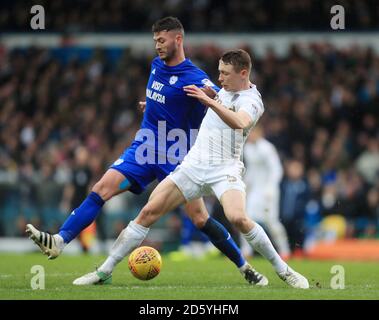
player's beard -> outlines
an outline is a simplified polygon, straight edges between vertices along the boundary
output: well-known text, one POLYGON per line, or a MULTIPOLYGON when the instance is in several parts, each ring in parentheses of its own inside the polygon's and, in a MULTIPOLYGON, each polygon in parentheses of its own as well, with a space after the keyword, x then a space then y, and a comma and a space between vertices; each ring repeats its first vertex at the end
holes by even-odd
POLYGON ((174 45, 171 47, 167 48, 166 54, 161 57, 160 56, 161 60, 162 60, 167 63, 168 62, 173 59, 174 59, 175 56, 177 51, 174 45))

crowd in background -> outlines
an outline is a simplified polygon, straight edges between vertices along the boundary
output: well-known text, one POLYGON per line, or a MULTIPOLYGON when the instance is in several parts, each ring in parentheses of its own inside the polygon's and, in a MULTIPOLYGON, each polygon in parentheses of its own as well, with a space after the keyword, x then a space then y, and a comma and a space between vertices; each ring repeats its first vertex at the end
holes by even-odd
MULTIPOLYGON (((67 186, 81 187, 80 194, 84 196, 89 188, 132 141, 143 115, 137 106, 139 100, 144 100, 152 55, 135 55, 128 49, 101 50, 87 49, 79 58, 67 59, 68 49, 21 49, 7 50, 3 46, 0 50, 0 236, 23 236, 25 222, 33 222, 44 230, 54 232, 70 212, 73 199, 67 197, 67 186), (77 171, 87 172, 84 188, 84 176, 77 171)), ((349 224, 345 237, 379 237, 379 55, 368 48, 353 47, 339 50, 327 43, 317 43, 307 47, 293 46, 286 57, 279 57, 269 48, 263 57, 255 57, 252 48, 245 47, 253 56, 253 70, 252 79, 262 94, 266 109, 261 121, 267 137, 278 148, 285 170, 282 186, 281 219, 288 226, 295 226, 301 237, 294 242, 302 244, 305 234, 327 215, 341 214, 349 224)), ((149 191, 140 197, 122 198, 103 210, 113 213, 113 224, 107 228, 107 236, 114 237, 144 203, 149 191)), ((216 81, 218 58, 223 51, 217 46, 187 47, 187 55, 216 81)))
POLYGON ((186 27, 187 31, 194 32, 198 31, 229 32, 284 31, 304 31, 325 30, 330 31, 331 7, 335 5, 342 5, 345 11, 346 30, 366 30, 379 29, 379 7, 376 0, 363 0, 359 1, 347 0, 289 0, 283 1, 275 0, 232 0, 139 0, 63 0, 32 0, 3 0, 0 12, 0 31, 31 31, 29 24, 31 16, 30 11, 31 6, 35 4, 42 5, 45 10, 46 29, 50 32, 148 32, 155 21, 160 18, 167 15, 173 15, 178 17, 186 27))

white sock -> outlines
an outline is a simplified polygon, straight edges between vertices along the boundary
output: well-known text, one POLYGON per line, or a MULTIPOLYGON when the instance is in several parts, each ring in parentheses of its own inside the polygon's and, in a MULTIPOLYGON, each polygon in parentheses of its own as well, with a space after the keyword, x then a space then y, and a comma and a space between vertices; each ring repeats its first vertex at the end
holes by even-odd
POLYGON ((249 267, 250 267, 249 263, 247 262, 245 262, 245 264, 243 266, 239 267, 240 272, 243 273, 244 273, 245 270, 249 267))
POLYGON ((55 242, 56 245, 62 252, 64 248, 67 244, 63 242, 65 241, 64 240, 63 237, 62 238, 59 234, 55 234, 53 235, 55 242))
POLYGON ((136 248, 140 245, 147 235, 149 229, 132 221, 129 224, 120 234, 113 245, 110 251, 110 254, 106 260, 98 269, 99 271, 107 274, 111 274, 116 265, 123 260, 123 258, 132 252, 136 248))
POLYGON ((280 273, 286 271, 288 265, 281 259, 279 255, 274 248, 270 240, 267 235, 263 229, 259 224, 255 223, 254 228, 250 230, 247 234, 244 234, 244 237, 253 248, 255 250, 268 260, 270 261, 276 271, 276 272, 280 273))

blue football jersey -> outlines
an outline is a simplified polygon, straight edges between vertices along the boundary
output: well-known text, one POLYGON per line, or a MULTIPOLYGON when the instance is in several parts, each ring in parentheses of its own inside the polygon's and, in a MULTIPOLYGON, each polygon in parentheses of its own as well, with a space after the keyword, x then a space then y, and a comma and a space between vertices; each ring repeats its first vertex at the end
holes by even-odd
MULTIPOLYGON (((190 59, 186 59, 181 63, 175 66, 168 66, 157 56, 152 62, 150 75, 146 90, 146 107, 143 120, 141 125, 141 129, 149 129, 153 131, 156 137, 158 137, 158 125, 159 121, 164 121, 165 125, 166 135, 173 129, 181 129, 186 133, 187 139, 187 152, 190 146, 190 132, 192 128, 198 130, 206 112, 206 108, 196 99, 187 96, 182 87, 193 84, 199 87, 206 85, 213 86, 216 90, 220 90, 209 79, 207 74, 192 63, 190 59)), ((177 141, 166 141, 166 143, 159 143, 157 138, 154 145, 156 153, 166 153, 170 146, 177 141)))

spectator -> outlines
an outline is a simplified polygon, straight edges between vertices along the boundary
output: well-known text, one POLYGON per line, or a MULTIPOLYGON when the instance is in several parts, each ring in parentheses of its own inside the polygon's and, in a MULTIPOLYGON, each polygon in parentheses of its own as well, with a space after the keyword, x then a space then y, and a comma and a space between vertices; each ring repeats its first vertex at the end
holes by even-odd
POLYGON ((358 171, 362 176, 367 184, 372 185, 376 182, 379 176, 379 141, 377 137, 371 137, 368 141, 367 145, 367 149, 360 155, 356 161, 356 167, 358 171))
POLYGON ((287 231, 291 250, 296 256, 303 248, 304 237, 305 233, 304 224, 306 210, 306 206, 309 200, 309 186, 305 176, 304 175, 304 166, 300 161, 291 159, 285 163, 285 176, 281 185, 281 219, 287 231))
MULTIPOLYGON (((61 208, 62 212, 70 212, 81 204, 83 198, 87 195, 92 179, 92 172, 90 166, 90 161, 89 154, 87 148, 79 146, 75 149, 74 162, 72 169, 70 182, 66 184, 64 190, 63 194, 63 198, 61 202, 61 208)), ((79 239, 83 252, 88 252, 91 242, 90 236, 92 228, 88 228, 90 229, 85 230, 79 235, 79 239)))

